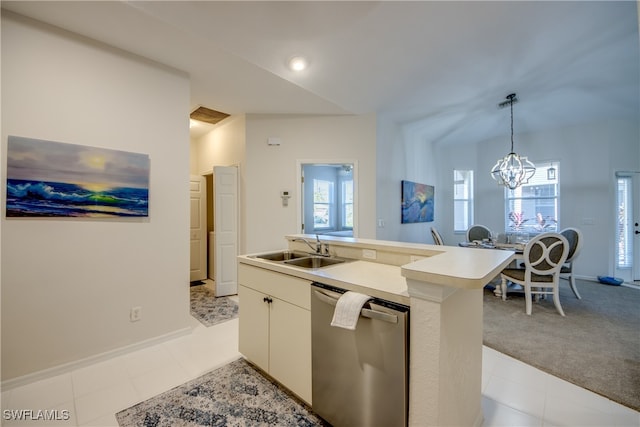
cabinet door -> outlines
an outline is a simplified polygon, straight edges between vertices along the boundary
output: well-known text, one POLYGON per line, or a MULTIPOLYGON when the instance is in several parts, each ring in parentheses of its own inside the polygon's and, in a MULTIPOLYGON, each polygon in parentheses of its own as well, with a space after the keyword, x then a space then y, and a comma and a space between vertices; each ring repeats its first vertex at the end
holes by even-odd
POLYGON ((311 316, 309 311, 276 298, 272 298, 270 322, 270 362, 269 373, 289 389, 311 405, 311 316))
POLYGON ((239 352, 252 362, 268 373, 269 371, 269 304, 263 300, 266 295, 244 286, 239 286, 238 291, 239 299, 239 303, 241 310, 239 318, 239 352))

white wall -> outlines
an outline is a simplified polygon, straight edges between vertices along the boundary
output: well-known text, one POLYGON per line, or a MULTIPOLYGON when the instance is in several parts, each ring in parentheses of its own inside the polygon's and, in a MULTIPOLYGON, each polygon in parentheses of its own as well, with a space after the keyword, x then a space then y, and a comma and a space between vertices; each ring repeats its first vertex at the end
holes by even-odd
MULTIPOLYGON (((20 136, 149 154, 151 162, 149 220, 32 219, 2 219, 1 299, 2 309, 2 379, 7 380, 182 330, 189 326, 189 157, 188 142, 189 80, 185 74, 71 34, 2 11, 2 164, 4 169, 8 135, 20 136), (129 322, 129 311, 132 306, 142 306, 142 321, 129 322)), ((2 195, 5 191, 6 172, 2 171, 2 195)))
MULTIPOLYGON (((614 246, 613 228, 616 217, 614 206, 615 197, 614 174, 616 170, 640 170, 639 154, 640 142, 638 123, 623 121, 602 121, 602 122, 515 136, 516 152, 528 156, 533 163, 551 160, 560 160, 560 228, 573 226, 582 229, 585 239, 585 245, 576 265, 577 275, 588 277, 612 273, 614 246)), ((439 228, 447 244, 456 244, 465 239, 463 234, 453 234, 452 170, 457 169, 475 169, 475 222, 487 225, 493 230, 499 231, 504 229, 504 192, 490 176, 489 171, 499 157, 504 156, 509 147, 509 140, 505 137, 479 143, 477 147, 465 144, 449 147, 439 147, 434 150, 439 177, 436 193, 444 194, 444 199, 437 200, 440 210, 435 211, 437 216, 441 215, 445 222, 439 222, 439 228)))
POLYGON ((358 175, 355 179, 359 194, 357 223, 358 237, 375 239, 376 180, 376 117, 372 114, 360 116, 339 116, 247 115, 247 135, 246 167, 244 171, 244 185, 242 199, 244 216, 243 223, 245 252, 254 252, 285 247, 284 235, 301 232, 297 228, 300 201, 298 197, 300 183, 296 182, 299 174, 297 162, 301 160, 320 160, 341 162, 347 160, 357 160, 358 175), (293 195, 287 207, 282 206, 280 192, 286 190, 293 195), (268 137, 279 137, 282 141, 282 146, 267 146, 268 137))
POLYGON ((433 153, 434 147, 432 143, 423 139, 418 131, 401 127, 381 117, 378 123, 377 189, 378 193, 377 210, 377 230, 376 239, 433 244, 429 228, 434 227, 439 230, 446 222, 443 209, 443 202, 446 198, 446 189, 441 184, 439 160, 433 153), (407 180, 434 186, 434 222, 401 224, 401 180, 407 180))
POLYGON ((192 142, 192 149, 193 157, 191 173, 195 175, 202 175, 211 174, 214 166, 225 166, 240 165, 244 162, 246 146, 246 119, 244 115, 234 115, 228 117, 217 124, 211 131, 192 142))
MULTIPOLYGON (((213 166, 238 166, 240 183, 239 188, 240 196, 244 193, 243 185, 244 181, 245 149, 245 136, 246 132, 245 125, 245 115, 234 115, 226 118, 217 124, 211 131, 196 139, 191 139, 191 174, 206 176, 207 194, 207 231, 214 231, 214 193, 213 166)), ((244 253, 241 238, 239 252, 244 253)), ((245 213, 241 211, 239 216, 243 217, 245 213)))

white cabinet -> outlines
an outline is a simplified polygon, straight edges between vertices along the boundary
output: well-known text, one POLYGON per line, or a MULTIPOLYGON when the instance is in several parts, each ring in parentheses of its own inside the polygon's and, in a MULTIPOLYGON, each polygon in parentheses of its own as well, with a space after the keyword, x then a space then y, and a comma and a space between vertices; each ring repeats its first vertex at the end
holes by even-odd
POLYGON ((244 356, 266 372, 269 372, 269 327, 270 307, 264 300, 266 294, 261 293, 239 284, 238 294, 241 306, 239 318, 239 350, 244 356))
POLYGON ((239 322, 239 352, 305 401, 311 405, 311 344, 310 281, 251 266, 240 264, 238 269, 240 309, 239 322))

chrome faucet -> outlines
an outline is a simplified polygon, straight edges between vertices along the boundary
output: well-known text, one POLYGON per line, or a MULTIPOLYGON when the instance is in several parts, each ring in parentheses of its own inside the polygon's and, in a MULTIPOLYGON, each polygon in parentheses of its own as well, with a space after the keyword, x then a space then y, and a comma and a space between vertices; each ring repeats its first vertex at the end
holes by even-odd
POLYGON ((308 241, 306 239, 302 238, 294 238, 293 241, 299 241, 303 242, 313 250, 315 254, 323 256, 329 256, 329 248, 328 244, 323 244, 320 240, 318 234, 316 234, 316 240, 315 247, 308 241))
POLYGON ((329 251, 329 244, 327 243, 322 243, 319 238, 318 234, 316 234, 316 253, 323 256, 330 256, 329 251))

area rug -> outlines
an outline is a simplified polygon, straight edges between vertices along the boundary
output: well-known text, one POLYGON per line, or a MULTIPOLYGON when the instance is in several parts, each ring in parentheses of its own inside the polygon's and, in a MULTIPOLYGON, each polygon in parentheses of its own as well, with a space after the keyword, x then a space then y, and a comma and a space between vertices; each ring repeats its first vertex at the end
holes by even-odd
POLYGON ((207 327, 238 317, 238 304, 234 301, 227 297, 216 297, 213 291, 204 286, 194 286, 190 288, 190 314, 207 327))
POLYGON ((525 315, 525 303, 523 294, 509 294, 507 302, 495 297, 490 290, 484 290, 484 330, 483 339, 485 345, 579 386, 585 388, 635 410, 640 410, 640 291, 623 286, 608 286, 595 282, 579 280, 576 285, 583 299, 576 299, 565 280, 561 282, 560 299, 566 318, 558 314, 550 298, 534 303, 531 316, 525 315))
POLYGON ((198 378, 115 414, 120 427, 165 427, 188 426, 300 426, 325 426, 322 420, 310 411, 309 407, 289 394, 281 387, 270 381, 255 368, 242 358, 198 378))

